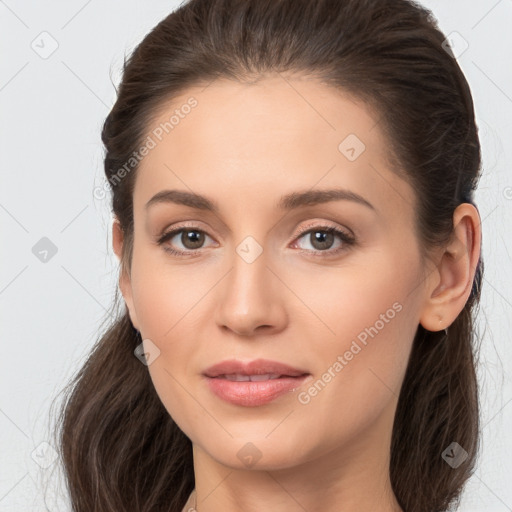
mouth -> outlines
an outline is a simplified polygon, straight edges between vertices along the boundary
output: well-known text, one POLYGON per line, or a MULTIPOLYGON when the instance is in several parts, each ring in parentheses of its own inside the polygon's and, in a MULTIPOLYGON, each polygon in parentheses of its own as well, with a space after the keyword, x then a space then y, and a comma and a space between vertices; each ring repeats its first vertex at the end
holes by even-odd
POLYGON ((228 375, 221 375, 211 378, 218 378, 236 382, 248 382, 246 381, 257 382, 271 380, 287 377, 296 378, 289 375, 273 374, 263 374, 259 375, 255 374, 251 375, 237 374, 232 374, 228 375))
POLYGON ((262 360, 253 361, 248 363, 233 360, 223 362, 211 367, 203 373, 208 387, 218 398, 235 405, 251 407, 267 404, 281 396, 292 392, 301 387, 311 374, 305 371, 277 362, 262 360))
POLYGON ((222 376, 223 377, 250 377, 267 376, 266 380, 270 378, 278 378, 283 376, 290 377, 296 377, 301 376, 308 372, 306 370, 297 368, 284 363, 264 359, 260 359, 249 361, 244 361, 232 359, 223 361, 213 365, 203 372, 205 376, 213 378, 222 376))

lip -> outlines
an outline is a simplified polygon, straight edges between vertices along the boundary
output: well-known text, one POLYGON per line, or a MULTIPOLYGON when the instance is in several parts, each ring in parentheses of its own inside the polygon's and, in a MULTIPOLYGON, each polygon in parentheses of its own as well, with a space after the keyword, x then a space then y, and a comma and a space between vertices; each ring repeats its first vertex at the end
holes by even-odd
POLYGON ((209 367, 203 374, 210 390, 221 399, 233 404, 247 407, 264 405, 287 393, 293 392, 307 380, 310 374, 304 370, 292 367, 288 365, 274 361, 260 359, 247 362, 232 360, 222 362, 209 367), (256 375, 277 374, 281 377, 258 381, 237 381, 229 380, 224 376, 233 374, 244 375, 256 375))
POLYGON ((309 373, 305 370, 296 368, 286 364, 274 361, 263 359, 257 359, 251 361, 245 362, 238 360, 225 360, 210 367, 202 373, 208 377, 217 377, 221 375, 228 375, 232 374, 251 375, 278 374, 291 377, 297 377, 309 373))

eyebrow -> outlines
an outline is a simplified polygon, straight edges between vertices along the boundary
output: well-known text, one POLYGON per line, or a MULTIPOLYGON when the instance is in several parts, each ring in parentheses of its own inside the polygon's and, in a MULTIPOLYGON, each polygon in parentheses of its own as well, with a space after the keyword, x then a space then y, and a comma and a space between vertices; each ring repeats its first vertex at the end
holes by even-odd
MULTIPOLYGON (((320 204, 333 201, 344 200, 355 202, 375 211, 377 210, 371 203, 360 195, 347 189, 337 188, 336 189, 316 190, 310 190, 290 193, 281 197, 276 207, 283 210, 292 210, 304 206, 320 204)), ((210 211, 218 214, 220 209, 216 202, 204 196, 191 192, 179 190, 162 190, 156 194, 146 203, 145 208, 147 210, 152 206, 156 204, 167 203, 172 203, 182 205, 201 210, 210 211)))

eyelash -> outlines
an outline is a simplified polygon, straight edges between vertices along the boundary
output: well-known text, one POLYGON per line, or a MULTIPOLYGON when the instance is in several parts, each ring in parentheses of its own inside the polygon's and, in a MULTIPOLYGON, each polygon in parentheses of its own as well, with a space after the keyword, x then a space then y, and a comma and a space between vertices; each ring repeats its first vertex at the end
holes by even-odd
MULTIPOLYGON (((331 233, 338 236, 344 244, 336 249, 328 249, 323 251, 319 250, 299 250, 300 253, 304 253, 311 254, 315 257, 319 257, 334 256, 342 252, 347 250, 357 242, 354 236, 336 228, 331 226, 324 226, 321 225, 313 227, 309 226, 296 235, 294 240, 302 238, 304 235, 315 232, 331 233)), ((167 240, 172 239, 175 235, 185 231, 190 231, 208 234, 195 226, 180 226, 162 235, 156 242, 159 246, 164 244, 167 240)), ((172 255, 180 257, 194 256, 201 252, 201 249, 181 251, 168 246, 162 248, 172 255)))

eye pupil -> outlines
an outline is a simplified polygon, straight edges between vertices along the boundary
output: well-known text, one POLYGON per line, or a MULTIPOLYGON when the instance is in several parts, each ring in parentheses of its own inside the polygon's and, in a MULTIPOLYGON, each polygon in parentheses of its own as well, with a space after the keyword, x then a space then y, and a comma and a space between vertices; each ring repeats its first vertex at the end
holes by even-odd
POLYGON ((182 240, 183 245, 189 249, 195 249, 200 248, 204 241, 204 233, 194 230, 183 230, 182 235, 182 240), (189 243, 191 243, 192 247, 188 246, 189 243))
POLYGON ((333 233, 328 232, 324 231, 317 231, 311 233, 311 241, 314 248, 321 249, 329 249, 333 242, 334 237, 333 233), (316 242, 320 243, 320 247, 315 246, 316 242))

